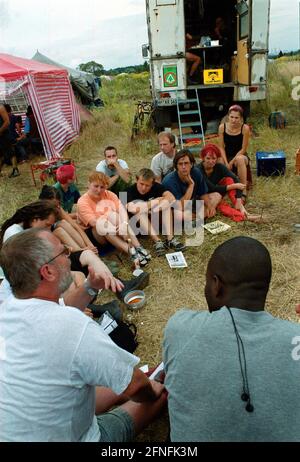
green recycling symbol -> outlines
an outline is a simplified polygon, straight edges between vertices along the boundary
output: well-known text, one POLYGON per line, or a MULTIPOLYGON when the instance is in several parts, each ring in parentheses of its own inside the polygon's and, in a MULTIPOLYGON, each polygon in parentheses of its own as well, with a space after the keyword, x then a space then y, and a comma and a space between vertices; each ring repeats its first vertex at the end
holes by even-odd
POLYGON ((167 87, 176 87, 177 85, 177 70, 176 66, 172 66, 170 67, 164 68, 164 86, 167 87))

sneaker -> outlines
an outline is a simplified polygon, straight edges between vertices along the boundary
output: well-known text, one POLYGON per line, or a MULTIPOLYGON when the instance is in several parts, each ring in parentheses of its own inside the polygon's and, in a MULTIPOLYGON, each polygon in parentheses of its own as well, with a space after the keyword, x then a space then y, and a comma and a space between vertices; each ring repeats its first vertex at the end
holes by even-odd
POLYGON ((135 253, 132 253, 130 257, 130 260, 135 263, 138 261, 139 266, 146 266, 148 264, 148 260, 142 255, 138 253, 136 249, 135 253))
POLYGON ((186 248, 186 246, 179 241, 176 237, 173 237, 171 240, 167 241, 166 242, 167 247, 170 249, 177 251, 184 251, 186 248))
POLYGON ((132 256, 133 261, 134 260, 137 258, 138 258, 140 265, 143 266, 147 265, 150 260, 151 260, 151 256, 148 251, 144 248, 140 246, 136 248, 136 255, 132 256))
POLYGON ((118 322, 122 321, 123 315, 122 309, 121 308, 117 300, 113 300, 108 303, 101 305, 94 304, 90 303, 87 307, 91 309, 93 316, 97 318, 107 311, 111 314, 114 319, 118 322))
POLYGON ((137 252, 149 261, 151 260, 151 256, 147 250, 141 246, 139 247, 137 247, 136 250, 137 252))
POLYGON ((123 283, 124 287, 121 291, 116 293, 116 296, 122 301, 123 301, 125 296, 129 291, 138 289, 142 289, 146 287, 149 283, 150 276, 149 273, 143 272, 142 274, 128 281, 123 280, 119 278, 119 280, 123 283))
POLYGON ((157 256, 161 256, 165 255, 166 251, 166 248, 164 244, 160 239, 159 241, 155 242, 154 246, 154 250, 155 250, 157 256))

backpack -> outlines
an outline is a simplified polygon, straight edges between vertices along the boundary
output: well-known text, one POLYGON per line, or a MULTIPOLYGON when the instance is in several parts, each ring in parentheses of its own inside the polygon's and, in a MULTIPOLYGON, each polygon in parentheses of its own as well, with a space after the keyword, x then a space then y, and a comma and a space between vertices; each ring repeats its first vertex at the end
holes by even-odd
POLYGON ((128 323, 124 321, 117 322, 111 315, 107 310, 99 319, 98 322, 102 328, 119 347, 131 353, 135 351, 138 345, 137 336, 137 329, 136 325, 132 323, 128 323))
POLYGON ((286 127, 286 118, 283 112, 277 111, 276 112, 272 112, 269 116, 269 127, 272 128, 278 129, 282 129, 286 127))
POLYGON ((135 351, 138 345, 137 336, 137 329, 135 323, 129 323, 122 321, 118 323, 118 325, 109 335, 112 340, 120 347, 131 353, 135 351))

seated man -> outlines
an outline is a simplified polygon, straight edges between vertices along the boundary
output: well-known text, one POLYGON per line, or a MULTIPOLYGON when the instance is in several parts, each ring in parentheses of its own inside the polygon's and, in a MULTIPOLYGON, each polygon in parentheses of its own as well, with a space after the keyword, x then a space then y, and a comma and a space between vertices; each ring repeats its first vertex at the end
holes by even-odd
POLYGON ((75 168, 73 164, 69 165, 64 165, 58 168, 56 172, 57 183, 53 186, 58 190, 60 194, 60 198, 61 206, 65 211, 71 214, 72 218, 76 218, 76 215, 72 213, 73 206, 77 203, 80 197, 80 193, 77 187, 74 183, 75 179, 75 168))
POLYGON ((264 311, 265 302, 270 284, 272 268, 270 255, 266 247, 256 240, 248 237, 236 237, 223 243, 213 252, 207 267, 205 293, 209 311, 179 310, 169 321, 165 330, 163 353, 166 376, 165 383, 168 393, 168 402, 170 421, 170 439, 175 442, 214 442, 299 441, 300 433, 298 423, 300 418, 299 385, 300 364, 299 353, 300 324, 279 319, 264 311))
POLYGON ((186 149, 184 149, 176 153, 173 163, 174 163, 175 171, 167 175, 164 179, 162 183, 165 188, 173 194, 176 200, 181 202, 181 208, 174 211, 174 215, 177 220, 186 220, 190 221, 194 218, 198 218, 196 208, 197 200, 204 200, 204 217, 211 217, 215 215, 216 211, 216 206, 219 200, 219 194, 215 193, 207 194, 208 190, 206 183, 199 169, 194 168, 195 160, 191 152, 186 149), (192 201, 192 210, 188 207, 187 201, 192 201))
MULTIPOLYGON (((166 402, 163 384, 149 380, 145 374, 135 367, 140 359, 116 346, 106 333, 92 320, 71 305, 62 309, 58 302, 61 293, 68 288, 72 280, 69 261, 62 245, 50 232, 39 229, 32 229, 14 236, 5 243, 0 253, 0 263, 14 293, 2 303, 0 312, 1 344, 0 419, 6 424, 0 426, 0 440, 15 442, 47 441, 82 442, 121 442, 130 440, 156 417, 166 402), (110 411, 108 410, 120 402, 125 404, 110 411)), ((101 289, 106 286, 100 275, 90 274, 88 282, 93 289, 101 289)), ((92 299, 84 287, 79 287, 75 298, 86 304, 92 299)))
POLYGON ((114 146, 107 146, 104 151, 104 155, 105 159, 101 161, 96 167, 96 171, 104 174, 109 177, 109 185, 108 189, 117 194, 126 190, 130 184, 131 180, 131 174, 128 167, 127 163, 122 159, 118 159, 117 150, 114 146))
POLYGON ((154 243, 154 248, 158 256, 164 255, 167 248, 177 251, 185 250, 185 246, 178 241, 174 236, 173 231, 173 219, 171 209, 171 205, 175 200, 174 196, 161 184, 155 182, 155 177, 153 171, 146 168, 142 168, 137 175, 137 182, 127 190, 127 209, 129 213, 135 215, 140 227, 145 234, 150 236, 154 243), (159 215, 160 211, 163 231, 167 238, 165 245, 158 235, 158 229, 155 229, 151 220, 156 222, 159 228, 159 215))
POLYGON ((162 179, 169 173, 173 170, 173 162, 176 152, 176 143, 175 136, 169 132, 161 132, 158 136, 158 140, 161 151, 152 158, 151 165, 151 169, 155 175, 155 181, 161 183, 162 179))

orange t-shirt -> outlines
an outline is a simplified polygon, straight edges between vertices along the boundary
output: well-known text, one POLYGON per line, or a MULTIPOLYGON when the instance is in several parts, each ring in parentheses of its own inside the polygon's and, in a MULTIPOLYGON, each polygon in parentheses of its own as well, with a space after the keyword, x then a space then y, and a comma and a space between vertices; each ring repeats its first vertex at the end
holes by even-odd
POLYGON ((102 217, 107 217, 111 211, 119 211, 120 201, 117 195, 110 191, 105 190, 102 194, 100 199, 96 201, 87 193, 81 196, 77 204, 77 212, 79 221, 86 227, 90 226, 90 221, 102 217))

